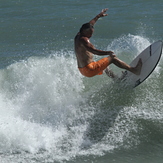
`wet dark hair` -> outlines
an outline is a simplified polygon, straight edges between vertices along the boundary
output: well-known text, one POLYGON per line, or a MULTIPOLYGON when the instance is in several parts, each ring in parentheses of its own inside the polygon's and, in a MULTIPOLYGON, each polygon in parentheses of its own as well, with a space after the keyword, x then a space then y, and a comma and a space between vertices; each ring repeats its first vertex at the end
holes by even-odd
POLYGON ((80 33, 82 33, 84 29, 85 30, 90 28, 94 28, 92 24, 88 23, 85 23, 85 25, 84 23, 80 29, 80 33))

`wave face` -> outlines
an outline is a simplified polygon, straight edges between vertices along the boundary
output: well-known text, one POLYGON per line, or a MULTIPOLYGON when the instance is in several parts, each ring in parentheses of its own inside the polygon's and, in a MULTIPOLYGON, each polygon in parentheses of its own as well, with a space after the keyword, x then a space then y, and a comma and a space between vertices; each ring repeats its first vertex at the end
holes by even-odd
MULTIPOLYGON (((119 84, 115 83, 105 75, 99 76, 92 78, 85 78, 79 73, 73 51, 64 52, 62 51, 54 51, 51 55, 40 57, 30 57, 26 60, 16 62, 5 68, 0 70, 0 88, 1 92, 0 97, 0 151, 3 162, 11 161, 16 162, 19 156, 20 161, 30 160, 34 159, 38 162, 51 161, 61 162, 65 160, 70 161, 74 158, 78 158, 90 156, 101 156, 107 153, 111 153, 115 150, 125 150, 130 149, 134 150, 135 146, 140 146, 143 144, 149 145, 147 142, 158 143, 162 136, 162 123, 163 115, 162 111, 163 103, 162 101, 163 89, 162 85, 163 75, 162 59, 159 65, 150 77, 136 89, 124 88, 119 84), (11 153, 11 157, 7 156, 11 153)), ((115 51, 116 55, 129 62, 136 55, 150 44, 149 40, 140 36, 135 36, 129 34, 113 40, 108 46, 108 49, 115 51)), ((112 68, 117 72, 116 68, 112 68)))

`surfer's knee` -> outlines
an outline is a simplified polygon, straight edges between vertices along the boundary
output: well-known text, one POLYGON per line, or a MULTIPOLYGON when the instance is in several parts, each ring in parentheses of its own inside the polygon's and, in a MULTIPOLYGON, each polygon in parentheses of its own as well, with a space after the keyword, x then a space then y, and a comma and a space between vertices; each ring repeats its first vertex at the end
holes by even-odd
POLYGON ((118 62, 117 61, 118 58, 117 58, 115 54, 113 58, 113 56, 108 56, 110 60, 111 64, 112 63, 118 62))
POLYGON ((116 55, 109 55, 108 58, 111 63, 113 63, 114 59, 115 61, 116 55))

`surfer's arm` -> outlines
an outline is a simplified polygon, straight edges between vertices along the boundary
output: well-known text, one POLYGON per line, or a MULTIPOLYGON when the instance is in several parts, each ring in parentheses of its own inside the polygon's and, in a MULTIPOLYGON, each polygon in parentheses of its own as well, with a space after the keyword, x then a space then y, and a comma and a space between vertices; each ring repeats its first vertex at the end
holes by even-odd
POLYGON ((96 49, 93 45, 93 44, 90 43, 88 38, 84 37, 83 36, 81 40, 83 45, 87 51, 96 55, 104 56, 105 55, 109 55, 114 57, 113 53, 114 55, 114 52, 110 51, 104 51, 96 49))
POLYGON ((109 9, 103 9, 100 13, 89 22, 90 24, 94 25, 99 18, 102 17, 109 15, 104 13, 109 9))

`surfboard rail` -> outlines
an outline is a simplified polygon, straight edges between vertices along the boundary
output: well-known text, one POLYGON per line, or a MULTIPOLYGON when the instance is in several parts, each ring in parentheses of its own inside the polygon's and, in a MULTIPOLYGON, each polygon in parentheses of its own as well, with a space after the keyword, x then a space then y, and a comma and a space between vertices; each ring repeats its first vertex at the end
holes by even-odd
POLYGON ((146 80, 151 74, 155 69, 159 62, 162 54, 163 43, 160 39, 149 46, 138 55, 130 64, 130 66, 136 66, 137 63, 140 58, 141 58, 142 62, 142 67, 140 75, 136 75, 128 71, 126 71, 125 81, 127 81, 130 86, 131 84, 134 88, 136 87, 146 80))

